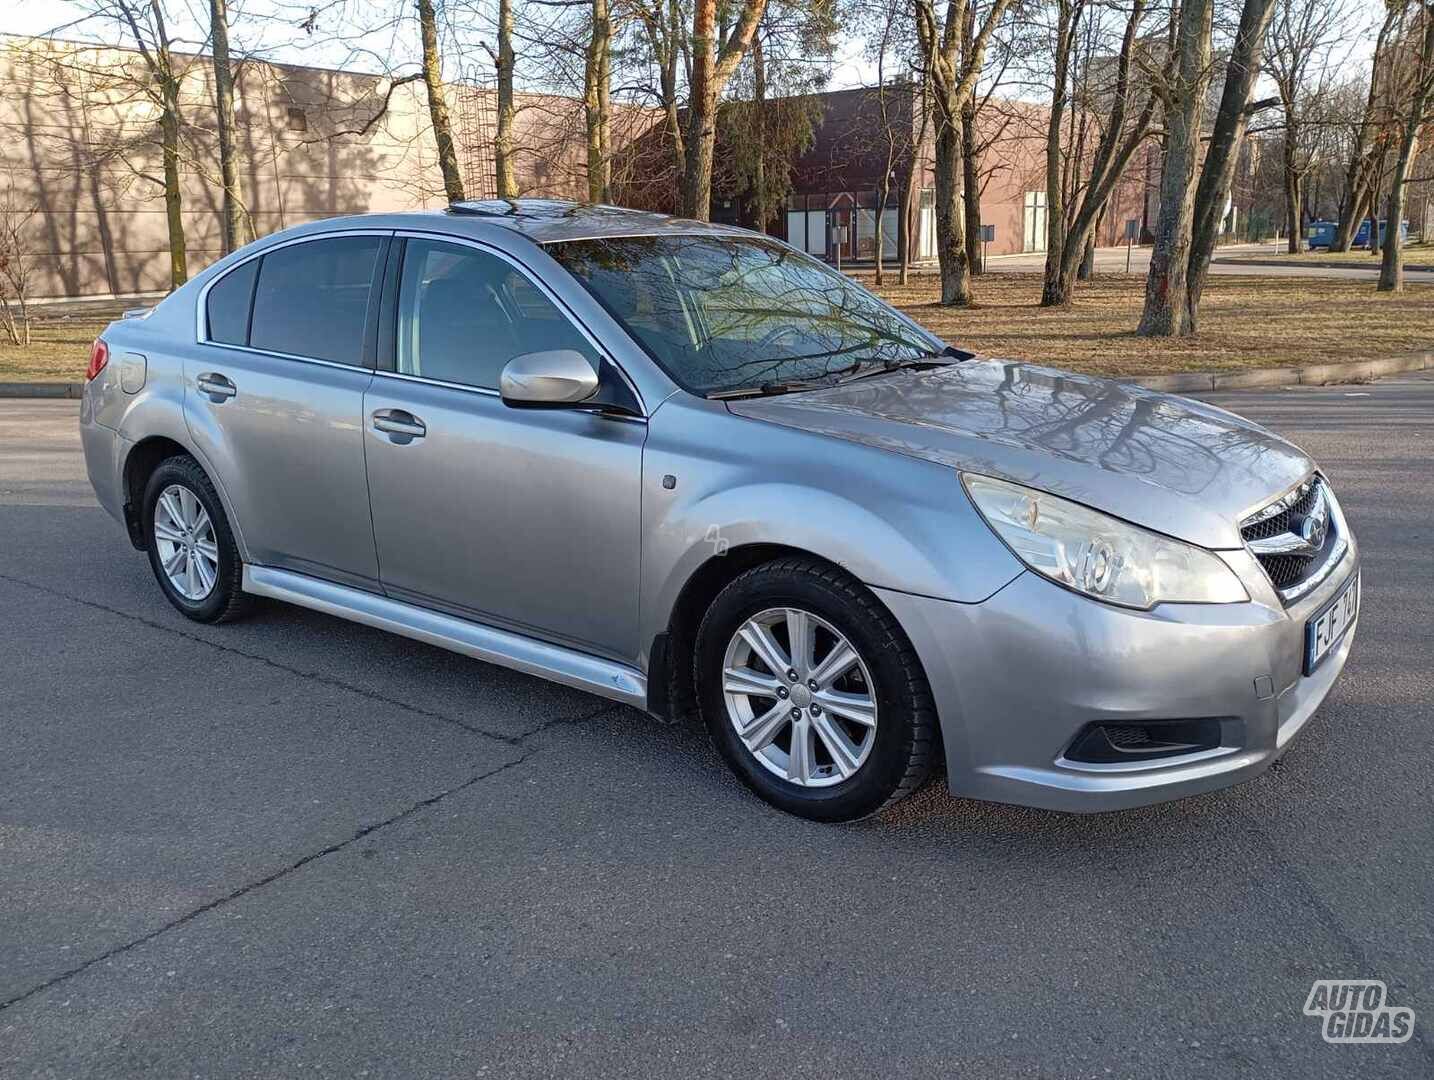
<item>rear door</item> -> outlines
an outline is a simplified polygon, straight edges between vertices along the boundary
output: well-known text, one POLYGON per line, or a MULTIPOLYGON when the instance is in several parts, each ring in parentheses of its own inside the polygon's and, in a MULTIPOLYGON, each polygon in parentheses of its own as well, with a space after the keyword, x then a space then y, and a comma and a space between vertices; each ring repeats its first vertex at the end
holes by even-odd
POLYGON ((363 442, 363 394, 371 379, 380 287, 391 236, 387 232, 361 231, 308 238, 269 249, 217 279, 201 297, 201 343, 186 366, 186 414, 191 431, 230 500, 251 560, 261 564, 285 568, 348 584, 377 589, 378 570, 370 519, 363 442))
POLYGON ((597 366, 601 354, 595 344, 551 294, 508 257, 480 245, 410 237, 401 258, 394 326, 386 318, 381 362, 364 404, 368 478, 383 587, 392 596, 629 661, 637 652, 641 459, 646 421, 576 409, 518 409, 505 405, 498 393, 499 372, 515 355, 550 349, 576 349, 597 366))

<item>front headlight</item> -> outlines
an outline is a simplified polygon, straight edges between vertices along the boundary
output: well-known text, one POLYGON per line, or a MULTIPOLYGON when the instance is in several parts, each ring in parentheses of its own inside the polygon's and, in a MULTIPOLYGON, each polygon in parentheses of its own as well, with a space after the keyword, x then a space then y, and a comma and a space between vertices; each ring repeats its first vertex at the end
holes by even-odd
POLYGON ((962 474, 963 483, 977 509, 992 528, 1032 571, 1099 600, 1144 610, 1163 602, 1228 603, 1247 601, 1248 595, 1236 575, 1221 559, 1206 550, 1144 530, 1065 499, 1013 483, 974 474, 962 474))

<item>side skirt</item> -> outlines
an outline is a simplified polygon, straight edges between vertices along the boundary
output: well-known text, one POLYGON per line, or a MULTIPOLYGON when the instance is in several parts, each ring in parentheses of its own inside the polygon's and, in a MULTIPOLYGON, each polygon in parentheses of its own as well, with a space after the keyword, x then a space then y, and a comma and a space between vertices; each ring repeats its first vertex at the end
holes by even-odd
POLYGON ((245 564, 241 583, 244 592, 276 599, 377 628, 644 709, 648 702, 647 679, 638 669, 504 630, 452 617, 431 610, 285 570, 245 564))

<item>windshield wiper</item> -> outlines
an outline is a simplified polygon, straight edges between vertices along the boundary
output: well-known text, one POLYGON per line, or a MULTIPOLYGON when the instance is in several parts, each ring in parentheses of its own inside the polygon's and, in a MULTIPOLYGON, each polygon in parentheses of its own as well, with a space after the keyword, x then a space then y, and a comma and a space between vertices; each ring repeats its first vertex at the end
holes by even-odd
POLYGON ((845 383, 904 369, 940 367, 971 358, 974 354, 948 346, 938 353, 926 353, 911 357, 898 359, 894 358, 864 364, 841 378, 839 383, 845 383))
POLYGON ((801 380, 768 381, 756 386, 749 386, 708 392, 705 396, 710 399, 729 399, 775 395, 821 388, 833 385, 831 381, 801 380))

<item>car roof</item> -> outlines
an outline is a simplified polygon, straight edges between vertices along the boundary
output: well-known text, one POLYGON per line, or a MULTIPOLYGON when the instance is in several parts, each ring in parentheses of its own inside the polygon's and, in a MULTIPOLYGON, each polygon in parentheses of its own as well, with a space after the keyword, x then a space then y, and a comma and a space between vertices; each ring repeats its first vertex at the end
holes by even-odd
POLYGON ((726 233, 736 231, 731 228, 662 214, 607 205, 552 199, 494 199, 455 203, 443 212, 456 217, 475 217, 525 235, 538 243, 599 237, 701 232, 726 233))
POLYGON ((715 235, 750 234, 748 230, 615 206, 551 199, 461 201, 441 210, 353 215, 323 219, 287 230, 278 237, 363 228, 413 228, 428 232, 448 231, 461 235, 481 235, 495 226, 539 244, 571 240, 610 237, 707 233, 715 235))

